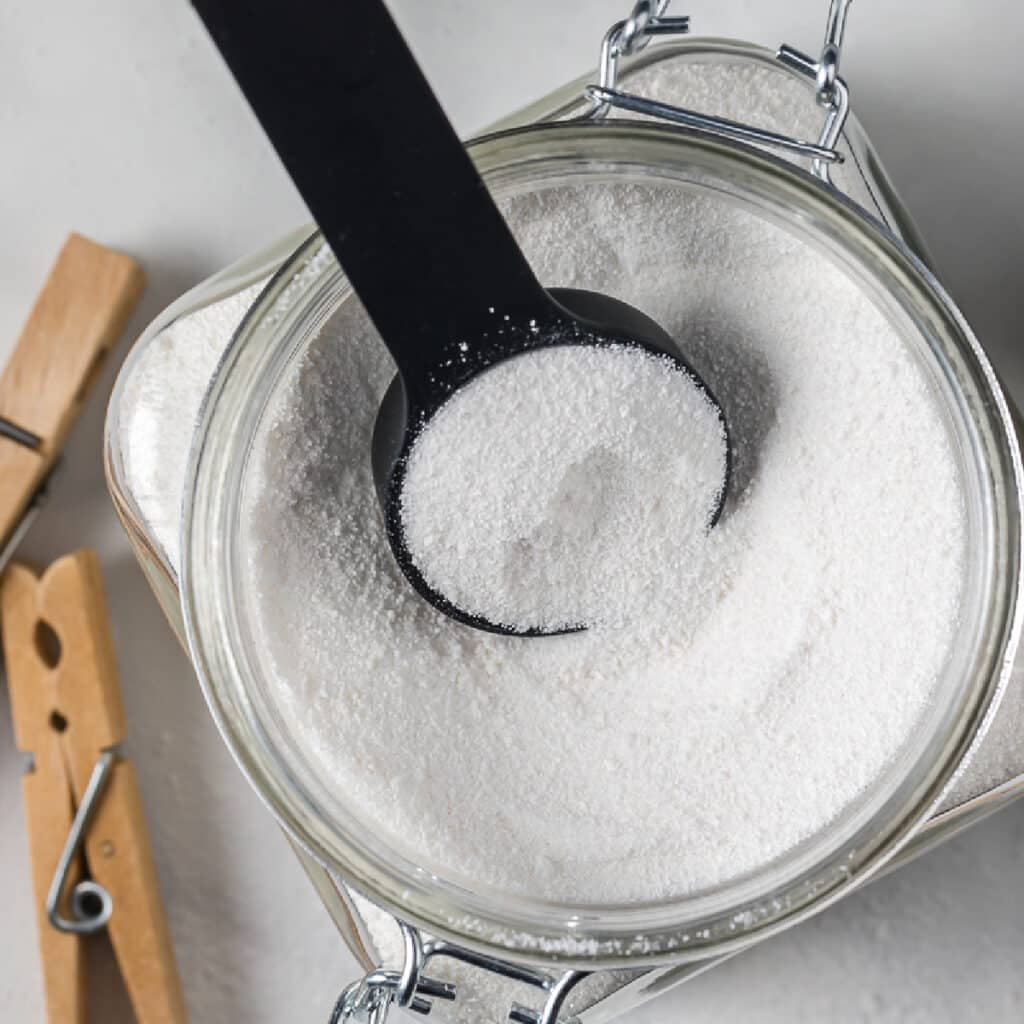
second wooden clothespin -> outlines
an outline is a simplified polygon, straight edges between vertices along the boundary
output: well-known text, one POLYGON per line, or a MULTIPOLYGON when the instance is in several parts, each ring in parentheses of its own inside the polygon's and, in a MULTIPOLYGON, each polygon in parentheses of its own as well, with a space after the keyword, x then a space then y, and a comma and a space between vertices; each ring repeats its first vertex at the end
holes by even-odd
POLYGON ((83 937, 106 926, 139 1024, 185 1024, 185 1010, 134 771, 118 748, 125 736, 125 721, 98 560, 93 552, 84 550, 56 561, 41 577, 19 563, 10 564, 0 583, 0 612, 16 745, 31 758, 23 783, 48 1017, 52 1024, 85 1024, 86 1013, 83 937))

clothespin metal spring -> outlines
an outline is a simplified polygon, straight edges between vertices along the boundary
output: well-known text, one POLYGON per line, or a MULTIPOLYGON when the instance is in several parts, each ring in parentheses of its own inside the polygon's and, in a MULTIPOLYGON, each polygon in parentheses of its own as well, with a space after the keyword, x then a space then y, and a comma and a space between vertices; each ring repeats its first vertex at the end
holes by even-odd
POLYGON ((115 749, 101 751, 71 826, 47 895, 46 904, 47 916, 52 926, 60 931, 80 935, 92 934, 105 927, 114 909, 112 896, 104 887, 91 880, 80 880, 72 889, 68 900, 73 918, 66 918, 60 911, 61 898, 72 866, 82 847, 91 819, 102 796, 116 759, 115 749))

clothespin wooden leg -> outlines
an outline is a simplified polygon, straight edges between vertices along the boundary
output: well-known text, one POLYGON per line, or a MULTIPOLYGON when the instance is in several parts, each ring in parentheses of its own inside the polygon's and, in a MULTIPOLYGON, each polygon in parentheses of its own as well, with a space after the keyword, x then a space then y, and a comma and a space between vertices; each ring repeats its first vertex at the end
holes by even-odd
POLYGON ((87 860, 92 878, 107 889, 113 898, 114 910, 107 926, 128 993, 140 1024, 184 1024, 186 1015, 143 812, 141 799, 133 766, 125 760, 119 758, 86 839, 87 860))
MULTIPOLYGON (((50 735, 40 734, 33 740, 32 767, 23 778, 22 786, 25 806, 39 944, 48 1021, 52 1024, 86 1024, 86 1003, 84 947, 79 936, 61 932, 51 926, 47 918, 46 899, 73 817, 72 796, 58 732, 52 730, 50 735)), ((80 871, 76 863, 69 880, 72 885, 79 879, 80 871)))
MULTIPOLYGON (((100 754, 115 748, 124 739, 125 723, 99 566, 94 552, 81 551, 55 562, 40 579, 22 565, 12 565, 0 585, 0 609, 15 725, 15 736, 20 750, 49 752, 55 735, 60 763, 65 766, 64 809, 81 804, 100 754)), ((131 764, 118 755, 85 834, 86 859, 92 879, 106 890, 113 902, 113 912, 107 925, 131 1002, 140 1024, 185 1024, 185 1011, 136 780, 131 764)), ((52 824, 54 835, 64 831, 54 847, 53 866, 67 837, 70 816, 52 824)), ((52 880, 41 865, 38 870, 44 896, 52 880)), ((44 916, 40 925, 44 955, 49 951, 41 932, 51 926, 44 916)), ((55 795, 47 789, 45 806, 50 809, 55 795)), ((74 1017, 50 1017, 55 1020, 79 1020, 74 1017)))

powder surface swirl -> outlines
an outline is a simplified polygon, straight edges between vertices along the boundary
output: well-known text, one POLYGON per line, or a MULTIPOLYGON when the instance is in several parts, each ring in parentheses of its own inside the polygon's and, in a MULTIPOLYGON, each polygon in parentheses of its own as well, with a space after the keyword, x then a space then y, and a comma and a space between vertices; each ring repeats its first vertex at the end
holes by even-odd
POLYGON ((455 393, 427 423, 410 452, 402 489, 402 528, 411 557, 428 584, 462 610, 518 632, 623 626, 656 612, 655 605, 680 600, 702 571, 705 541, 726 480, 726 433, 717 407, 673 359, 621 345, 561 346, 527 352, 495 366, 455 393))
MULTIPOLYGON (((416 595, 397 568, 385 538, 369 463, 372 425, 394 367, 357 303, 346 303, 280 386, 253 444, 242 519, 246 604, 279 717, 309 767, 361 821, 417 862, 446 876, 542 898, 577 901, 653 900, 707 891, 760 867, 817 835, 880 779, 928 711, 958 622, 966 546, 965 515, 952 443, 924 371, 885 316, 842 271, 788 232, 721 199, 666 186, 597 184, 554 189, 502 204, 525 252, 545 285, 600 290, 635 305, 666 328, 723 405, 735 454, 730 493, 721 520, 707 536, 699 574, 665 591, 637 620, 536 641, 485 634, 451 621, 416 595)), ((581 385, 567 373, 566 394, 581 385)))

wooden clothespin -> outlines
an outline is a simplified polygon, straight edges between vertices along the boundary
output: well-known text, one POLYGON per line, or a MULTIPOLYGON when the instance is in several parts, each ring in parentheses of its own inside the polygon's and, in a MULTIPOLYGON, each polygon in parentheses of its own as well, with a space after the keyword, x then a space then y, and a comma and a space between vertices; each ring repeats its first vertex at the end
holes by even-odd
POLYGON ((125 721, 98 559, 85 549, 57 561, 40 577, 23 565, 12 562, 0 582, 0 612, 16 745, 32 759, 23 781, 48 1017, 51 1024, 85 1024, 84 936, 106 926, 139 1024, 184 1024, 185 1010, 134 770, 117 749, 125 734, 125 721))
POLYGON ((12 355, 0 377, 0 570, 7 561, 45 496, 48 479, 71 428, 109 352, 122 331, 145 281, 142 271, 133 259, 74 233, 68 237, 31 312, 12 355))

